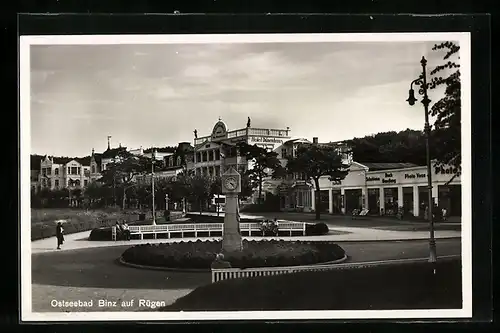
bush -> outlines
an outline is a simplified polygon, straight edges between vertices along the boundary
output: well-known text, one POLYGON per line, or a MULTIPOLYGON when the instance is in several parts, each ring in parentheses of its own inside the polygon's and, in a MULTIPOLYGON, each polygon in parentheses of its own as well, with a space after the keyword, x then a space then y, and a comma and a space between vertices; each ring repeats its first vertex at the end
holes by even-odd
POLYGON ((166 311, 223 311, 302 310, 387 310, 410 309, 461 309, 462 303, 461 260, 443 260, 436 263, 437 275, 432 274, 434 266, 429 263, 407 263, 403 264, 316 272, 302 272, 289 274, 225 280, 198 288, 189 294, 179 299, 173 304, 159 310, 166 311))
MULTIPOLYGON (((345 256, 344 250, 336 244, 327 242, 322 243, 310 242, 292 242, 279 240, 261 241, 251 241, 243 240, 244 249, 240 252, 225 254, 225 260, 229 261, 233 267, 243 268, 258 267, 271 267, 304 265, 337 260, 345 256)), ((135 264, 158 267, 176 268, 209 269, 215 257, 215 254, 221 252, 221 241, 199 241, 193 242, 150 244, 141 244, 128 249, 121 255, 124 261, 135 264)))
POLYGON ((306 224, 306 236, 317 236, 324 235, 329 233, 329 229, 327 225, 325 223, 321 222, 322 223, 310 224, 306 224))
POLYGON ((112 240, 112 227, 107 227, 103 228, 93 228, 89 236, 88 240, 93 241, 108 241, 112 240))

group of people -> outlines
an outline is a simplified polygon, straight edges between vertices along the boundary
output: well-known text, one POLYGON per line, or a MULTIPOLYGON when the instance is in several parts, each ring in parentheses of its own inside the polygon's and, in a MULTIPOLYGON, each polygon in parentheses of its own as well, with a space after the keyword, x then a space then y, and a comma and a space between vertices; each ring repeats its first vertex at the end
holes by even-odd
POLYGON ((129 227, 125 221, 122 223, 121 224, 118 220, 116 224, 116 236, 118 241, 119 239, 126 240, 130 240, 130 232, 129 227))
POLYGON ((263 220, 261 223, 261 228, 262 234, 263 236, 270 235, 278 235, 279 225, 277 218, 274 218, 274 220, 263 220))

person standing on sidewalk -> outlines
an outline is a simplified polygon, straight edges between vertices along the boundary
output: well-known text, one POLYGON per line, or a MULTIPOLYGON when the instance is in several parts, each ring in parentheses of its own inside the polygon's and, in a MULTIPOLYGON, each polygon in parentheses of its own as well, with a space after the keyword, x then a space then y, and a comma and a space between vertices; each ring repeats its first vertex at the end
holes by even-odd
POLYGON ((64 240, 64 233, 63 235, 64 230, 61 222, 58 222, 56 228, 57 247, 57 249, 60 249, 60 246, 63 244, 64 240))

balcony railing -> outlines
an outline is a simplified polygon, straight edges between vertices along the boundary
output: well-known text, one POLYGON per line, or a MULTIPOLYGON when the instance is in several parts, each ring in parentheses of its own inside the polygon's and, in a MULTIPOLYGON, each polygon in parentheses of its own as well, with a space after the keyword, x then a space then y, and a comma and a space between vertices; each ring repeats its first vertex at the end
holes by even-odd
MULTIPOLYGON (((244 129, 240 129, 227 132, 227 138, 234 138, 248 135, 259 136, 282 137, 287 138, 290 134, 290 129, 273 129, 251 128, 246 128, 244 129)), ((213 138, 210 136, 206 136, 195 139, 195 145, 201 144, 206 141, 211 142, 213 138)))

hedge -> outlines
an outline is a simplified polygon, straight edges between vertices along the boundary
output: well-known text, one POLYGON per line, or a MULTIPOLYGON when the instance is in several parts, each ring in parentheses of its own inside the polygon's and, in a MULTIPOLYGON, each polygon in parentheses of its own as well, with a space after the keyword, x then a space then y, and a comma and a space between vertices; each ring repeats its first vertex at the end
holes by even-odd
POLYGON ((461 309, 462 302, 461 260, 442 260, 436 264, 437 274, 433 274, 433 267, 431 263, 409 263, 394 265, 315 272, 302 272, 290 274, 225 280, 198 288, 160 311, 234 311, 293 310, 396 310, 419 309, 461 309))
MULTIPOLYGON (((225 259, 231 263, 232 267, 246 268, 251 267, 271 267, 305 265, 338 260, 345 256, 344 250, 336 244, 328 242, 293 242, 280 240, 258 241, 243 240, 244 251, 226 254, 225 259)), ((126 250, 122 255, 122 259, 126 262, 140 265, 170 268, 209 269, 217 253, 221 251, 221 241, 204 241, 198 240, 194 242, 147 244, 136 245, 126 250)))
POLYGON ((321 222, 321 223, 312 224, 308 223, 306 224, 305 233, 306 231, 306 236, 317 236, 324 235, 329 233, 329 229, 327 225, 325 223, 321 222))

